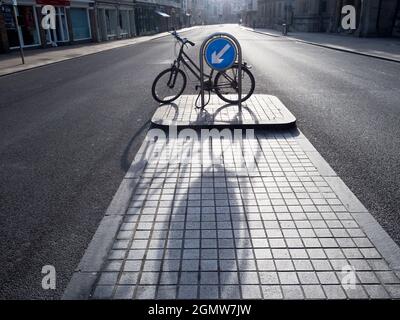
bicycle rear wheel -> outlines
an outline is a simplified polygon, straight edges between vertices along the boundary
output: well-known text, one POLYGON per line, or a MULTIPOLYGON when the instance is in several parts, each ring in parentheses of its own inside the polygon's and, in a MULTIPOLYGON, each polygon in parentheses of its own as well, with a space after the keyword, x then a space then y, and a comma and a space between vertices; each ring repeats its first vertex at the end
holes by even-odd
POLYGON ((163 71, 157 76, 153 83, 152 88, 152 95, 155 100, 161 103, 169 103, 177 99, 183 92, 186 86, 187 81, 185 73, 181 70, 173 67, 163 71))
MULTIPOLYGON (((216 94, 225 102, 234 104, 238 102, 238 64, 235 64, 230 68, 224 71, 217 73, 214 83, 215 89, 216 94)), ((242 102, 248 100, 253 93, 255 89, 255 80, 253 75, 250 71, 246 66, 242 66, 242 102)))

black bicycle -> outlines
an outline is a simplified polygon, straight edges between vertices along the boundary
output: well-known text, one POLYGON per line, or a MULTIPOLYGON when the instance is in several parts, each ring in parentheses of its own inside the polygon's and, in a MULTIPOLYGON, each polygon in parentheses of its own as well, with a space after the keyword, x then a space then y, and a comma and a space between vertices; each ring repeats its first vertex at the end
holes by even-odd
MULTIPOLYGON (((171 67, 161 72, 156 78, 152 86, 152 94, 154 99, 161 103, 169 103, 177 99, 185 90, 187 82, 187 77, 185 73, 181 68, 182 65, 188 69, 200 82, 200 69, 196 63, 186 54, 184 50, 187 45, 194 46, 196 45, 186 38, 181 38, 177 32, 173 31, 171 33, 181 45, 177 58, 173 63, 171 67)), ((215 71, 212 69, 210 74, 205 74, 205 79, 204 88, 209 94, 213 91, 224 101, 231 104, 237 103, 239 99, 234 100, 235 94, 238 98, 238 63, 236 63, 226 70, 217 72, 214 78, 215 71)), ((246 101, 253 94, 255 87, 255 81, 254 77, 250 71, 248 65, 244 62, 242 65, 242 101, 246 101)), ((196 90, 200 87, 197 84, 196 90)))

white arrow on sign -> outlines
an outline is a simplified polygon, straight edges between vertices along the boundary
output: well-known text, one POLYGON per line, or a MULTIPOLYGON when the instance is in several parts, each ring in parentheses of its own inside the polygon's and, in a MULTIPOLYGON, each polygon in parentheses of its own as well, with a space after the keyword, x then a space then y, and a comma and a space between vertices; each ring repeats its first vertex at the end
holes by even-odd
POLYGON ((222 50, 218 53, 215 50, 213 53, 211 58, 212 62, 212 64, 219 64, 223 62, 225 60, 221 58, 231 47, 231 45, 230 44, 226 44, 222 50))

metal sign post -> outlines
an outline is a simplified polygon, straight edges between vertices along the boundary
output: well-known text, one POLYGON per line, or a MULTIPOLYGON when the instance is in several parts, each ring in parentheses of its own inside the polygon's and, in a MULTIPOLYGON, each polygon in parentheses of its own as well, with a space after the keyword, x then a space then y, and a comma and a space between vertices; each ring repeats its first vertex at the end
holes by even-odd
POLYGON ((200 50, 200 70, 201 108, 205 108, 204 79, 204 59, 210 67, 215 70, 221 71, 229 69, 237 60, 238 66, 238 100, 239 112, 241 112, 242 94, 242 52, 241 47, 237 39, 233 36, 227 33, 214 33, 205 39, 202 44, 200 50))
POLYGON ((18 20, 17 9, 17 2, 18 1, 14 0, 12 2, 14 17, 16 27, 19 41, 19 47, 22 64, 25 64, 24 53, 22 44, 23 42, 21 34, 18 20))

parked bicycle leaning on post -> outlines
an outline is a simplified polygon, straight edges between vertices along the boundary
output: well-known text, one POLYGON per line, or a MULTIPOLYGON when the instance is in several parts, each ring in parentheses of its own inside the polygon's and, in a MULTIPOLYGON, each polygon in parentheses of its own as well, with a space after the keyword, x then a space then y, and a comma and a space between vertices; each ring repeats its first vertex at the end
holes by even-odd
MULTIPOLYGON (((189 45, 193 47, 196 44, 186 38, 182 38, 175 30, 170 33, 180 45, 180 49, 177 57, 174 61, 171 67, 161 72, 154 81, 152 87, 152 96, 157 102, 164 103, 170 103, 177 99, 185 90, 187 83, 187 78, 186 74, 182 69, 183 65, 187 70, 195 76, 200 83, 201 76, 199 66, 186 54, 185 50, 189 45)), ((215 92, 219 98, 228 103, 233 104, 238 103, 238 64, 236 61, 229 69, 222 71, 217 71, 211 70, 210 74, 205 75, 206 80, 204 84, 205 91, 210 92, 215 92)), ((254 91, 255 87, 255 80, 253 74, 249 71, 250 67, 244 62, 242 65, 242 102, 250 98, 254 91)), ((199 85, 195 87, 198 89, 199 85)))

